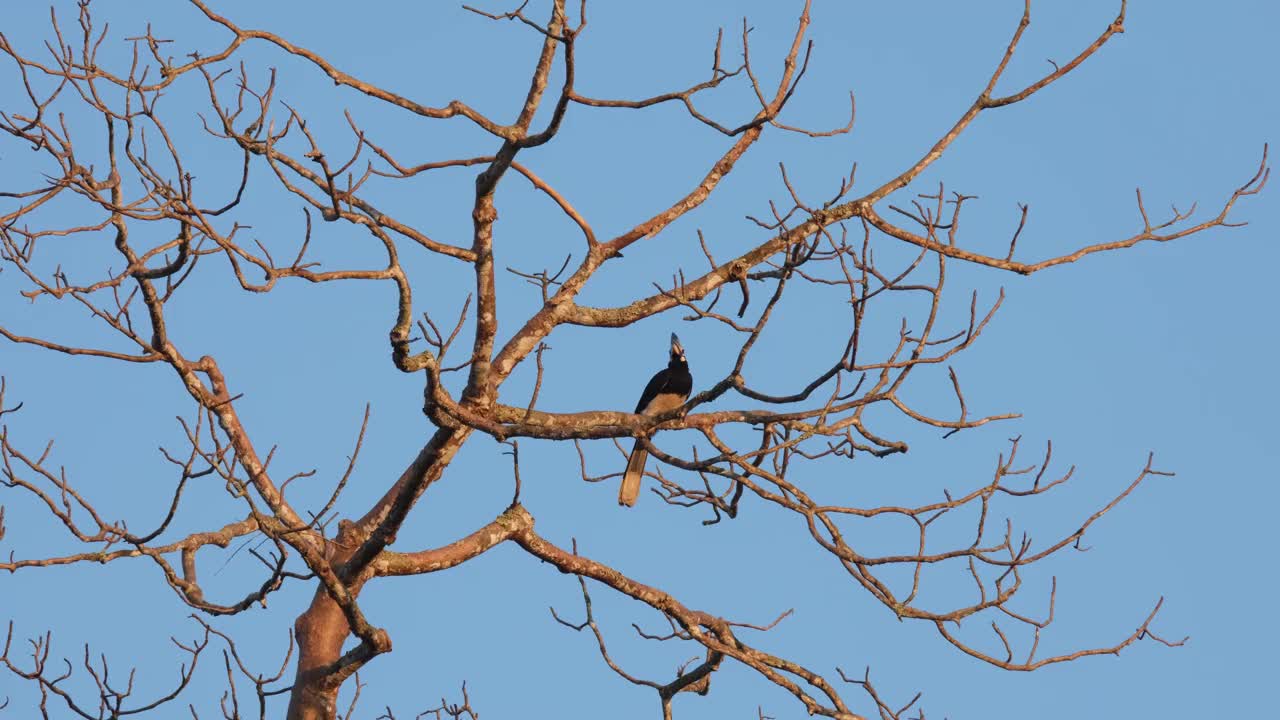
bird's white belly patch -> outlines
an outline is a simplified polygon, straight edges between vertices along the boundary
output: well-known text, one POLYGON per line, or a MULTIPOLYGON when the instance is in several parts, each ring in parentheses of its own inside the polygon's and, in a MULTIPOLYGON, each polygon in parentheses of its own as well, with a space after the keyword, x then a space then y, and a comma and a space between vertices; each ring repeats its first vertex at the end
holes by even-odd
POLYGON ((649 415, 657 415, 671 410, 681 406, 684 402, 679 396, 669 395, 660 395, 654 398, 645 409, 644 414, 649 415))

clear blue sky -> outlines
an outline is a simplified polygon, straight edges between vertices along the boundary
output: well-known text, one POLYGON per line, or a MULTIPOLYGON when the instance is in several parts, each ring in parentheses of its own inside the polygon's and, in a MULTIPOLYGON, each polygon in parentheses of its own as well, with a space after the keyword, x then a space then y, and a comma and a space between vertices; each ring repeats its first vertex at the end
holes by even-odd
MULTIPOLYGON (((1134 629, 1161 594, 1166 604, 1155 629, 1191 640, 1177 650, 1142 641, 1124 653, 1012 675, 958 653, 925 624, 900 623, 806 540, 797 522, 754 504, 739 520, 710 528, 645 496, 634 512, 616 508, 612 486, 582 484, 572 446, 523 444, 524 499, 544 535, 670 590, 690 605, 754 623, 796 609, 761 645, 824 672, 871 670, 883 695, 901 703, 920 690, 929 718, 1186 718, 1259 716, 1274 675, 1279 632, 1267 609, 1277 594, 1273 509, 1280 500, 1275 416, 1280 384, 1267 362, 1279 349, 1273 312, 1279 206, 1274 186, 1237 209, 1250 226, 1091 258, 1024 279, 992 270, 958 269, 950 280, 955 313, 966 309, 968 290, 1009 296, 982 341, 956 362, 972 412, 1022 412, 1025 418, 940 440, 937 432, 903 426, 912 453, 883 461, 860 460, 844 487, 818 476, 814 486, 855 501, 860 492, 912 501, 987 481, 1007 438, 1020 434, 1029 452, 1053 439, 1056 466, 1078 465, 1073 489, 1014 515, 1039 540, 1065 532, 1134 477, 1150 452, 1175 477, 1152 479, 1087 535, 1090 552, 1064 555, 1029 575, 1020 610, 1040 615, 1051 576, 1058 576, 1057 620, 1040 642, 1044 653, 1115 641, 1134 629)), ((1255 170, 1264 141, 1280 141, 1274 39, 1280 12, 1269 2, 1132 2, 1125 32, 1065 80, 1027 102, 985 114, 914 187, 973 193, 962 244, 994 252, 1016 223, 1016 202, 1033 206, 1019 256, 1035 260, 1140 229, 1133 189, 1141 185, 1149 208, 1215 207, 1255 170)), ((584 301, 612 305, 671 277, 673 261, 698 269, 697 227, 725 248, 746 247, 760 232, 741 217, 786 196, 775 171, 780 159, 803 192, 825 195, 856 160, 863 189, 899 173, 945 130, 981 90, 1021 12, 1021 2, 815 2, 811 71, 784 120, 819 126, 843 125, 849 89, 857 93, 858 119, 852 135, 820 141, 768 132, 711 203, 628 255, 625 271, 601 276, 584 301)), ((260 447, 280 446, 274 467, 319 470, 299 497, 323 499, 349 453, 365 402, 373 406, 368 441, 342 508, 357 515, 397 476, 425 439, 420 380, 392 369, 385 344, 393 294, 383 287, 289 284, 262 298, 239 292, 226 269, 212 264, 174 313, 188 354, 215 353, 243 398, 238 405, 260 447)), ((456 695, 463 680, 484 717, 654 717, 657 698, 618 679, 599 661, 592 639, 554 624, 546 607, 580 618, 578 584, 506 546, 448 573, 373 583, 361 599, 369 617, 391 632, 396 650, 369 665, 357 718, 374 718, 389 704, 402 719, 456 695)), ((0 344, 0 368, 23 412, 7 419, 15 440, 33 448, 56 436, 55 460, 106 515, 148 529, 163 516, 174 476, 154 448, 183 446, 174 416, 191 410, 173 374, 0 344)), ((432 105, 458 97, 501 120, 514 116, 539 41, 525 28, 483 20, 450 3, 273 3, 219 0, 211 4, 244 26, 270 29, 327 57, 348 72, 432 105)), ((572 108, 557 141, 520 157, 573 201, 604 237, 633 224, 681 193, 728 142, 672 107, 637 113, 572 108)), ((112 659, 114 674, 137 665, 139 695, 170 685, 178 656, 167 637, 191 638, 196 628, 151 563, 0 575, 0 606, 20 639, 54 630, 55 654, 79 659, 85 643, 112 659)), ((800 2, 595 2, 579 50, 581 93, 634 98, 703 80, 716 28, 726 26, 726 62, 734 58, 742 15, 754 26, 752 58, 774 78, 800 2)), ((718 331, 664 316, 623 331, 556 330, 539 407, 548 410, 629 409, 646 376, 662 364, 666 333, 681 332, 698 386, 731 367, 718 331)), ((391 114, 269 47, 250 43, 241 55, 255 80, 278 68, 277 98, 299 108, 336 156, 350 148, 342 108, 410 162, 491 153, 496 143, 465 123, 391 114)), ((397 549, 443 545, 493 517, 510 498, 509 461, 491 439, 476 436, 410 518, 397 549)), ((554 208, 509 176, 498 196, 499 265, 553 269, 581 243, 554 208)), ((1028 81, 1090 42, 1115 14, 1114 1, 1041 2, 1003 88, 1028 81)), ((112 23, 104 53, 127 62, 128 42, 150 22, 176 55, 221 47, 227 36, 180 2, 95 2, 98 21, 112 23)), ((465 169, 380 195, 378 202, 455 244, 468 237, 472 171, 465 169)), ((595 588, 596 611, 617 660, 638 675, 668 680, 686 651, 636 641, 629 624, 665 628, 653 611, 595 588)), ((677 717, 800 717, 796 701, 737 666, 717 673, 709 696, 677 699, 677 717)), ((296 585, 270 597, 270 607, 215 621, 263 671, 272 672, 311 587, 296 585)), ((199 131, 200 82, 186 82, 161 103, 203 187, 229 182, 240 162, 199 131)), ((93 343, 102 339, 78 310, 19 298, 19 276, 0 273, 0 321, 15 331, 93 343)), ((269 248, 296 248, 302 214, 257 172, 243 218, 269 248)), ((4 490, 8 530, 0 551, 23 557, 71 549, 36 506, 4 490)), ((419 305, 442 317, 456 312, 471 278, 457 264, 410 254, 419 305)), ((756 374, 785 373, 817 342, 818 317, 797 310, 762 349, 756 374)), ((241 513, 214 482, 191 490, 177 530, 222 526, 241 513)), ((200 554, 207 590, 222 599, 240 596, 259 570, 244 553, 214 577, 223 554, 200 554)), ((50 32, 39 3, 7 3, 3 33, 30 54, 50 32)), ((331 260, 376 261, 364 235, 347 227, 322 225, 313 246, 331 260)), ((44 168, 26 147, 0 142, 2 189, 28 185, 44 168)), ((190 698, 203 718, 217 715, 221 660, 210 654, 190 698)), ((63 265, 87 275, 111 260, 108 239, 58 249, 63 265)), ((529 312, 537 291, 504 276, 501 320, 508 329, 529 312)), ((0 674, 1 717, 32 717, 30 690, 0 674)), ((751 101, 739 85, 705 105, 727 123, 745 117, 751 101)), ((921 376, 914 398, 950 397, 945 375, 921 376)), ((67 119, 92 148, 95 119, 70 110, 67 119)), ((20 97, 11 63, 0 70, 0 98, 20 97)), ((975 622, 965 635, 994 653, 999 640, 975 622)), ((527 398, 531 375, 513 377, 504 397, 527 398)), ((594 473, 611 472, 612 450, 591 454, 594 473)), ((57 4, 65 28, 74 27, 74 2, 57 4)), ((872 711, 852 686, 844 693, 861 713, 872 711)))

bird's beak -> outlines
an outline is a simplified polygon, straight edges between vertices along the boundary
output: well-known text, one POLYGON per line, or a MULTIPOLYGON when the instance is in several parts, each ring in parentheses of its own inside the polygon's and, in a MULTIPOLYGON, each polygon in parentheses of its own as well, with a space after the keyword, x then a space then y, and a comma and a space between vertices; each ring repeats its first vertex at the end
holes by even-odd
POLYGON ((676 334, 672 333, 670 338, 671 342, 671 354, 676 357, 684 357, 684 350, 676 334))

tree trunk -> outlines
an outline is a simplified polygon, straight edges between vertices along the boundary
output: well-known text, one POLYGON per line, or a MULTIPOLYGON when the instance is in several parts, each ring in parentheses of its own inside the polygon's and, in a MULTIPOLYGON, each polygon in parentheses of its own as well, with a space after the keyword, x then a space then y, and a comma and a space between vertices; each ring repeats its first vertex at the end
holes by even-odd
POLYGON ((351 631, 342 610, 320 585, 308 609, 299 616, 295 623, 295 633, 299 652, 297 673, 287 715, 288 720, 333 720, 336 716, 336 705, 340 684, 325 683, 323 678, 331 664, 341 656, 343 644, 351 631))

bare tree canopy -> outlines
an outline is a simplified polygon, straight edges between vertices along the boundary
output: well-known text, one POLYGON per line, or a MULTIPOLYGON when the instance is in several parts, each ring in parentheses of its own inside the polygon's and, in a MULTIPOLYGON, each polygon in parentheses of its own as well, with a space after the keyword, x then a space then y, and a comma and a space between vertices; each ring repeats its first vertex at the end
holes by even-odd
MULTIPOLYGON (((1257 543, 1266 501, 1190 499, 1195 487, 1233 488, 1265 460, 1270 434, 1212 438, 1213 418, 1234 427, 1244 411, 1207 398, 1252 392, 1268 408, 1277 384, 1221 358, 1265 325, 1264 358, 1275 343, 1266 303, 1276 249, 1254 258, 1270 165, 1258 118, 1226 120, 1191 144, 1159 138, 1181 126, 1163 116, 1265 72, 1236 66, 1227 77, 1188 77, 1163 108, 1139 107, 1160 73, 1121 53, 1134 20, 1125 0, 1044 10, 1028 1, 988 9, 831 7, 809 1, 692 7, 537 0, 445 8, 308 8, 213 0, 129 5, 82 1, 13 16, 0 35, 0 567, 10 624, 1 658, 0 717, 465 718, 494 715, 917 718, 957 715, 947 701, 963 694, 988 717, 1050 716, 1043 698, 1107 686, 1093 674, 1195 652, 1182 646, 1201 624, 1164 612, 1184 583, 1262 572, 1241 558, 1204 568, 1205 552, 1238 532, 1257 543), (1123 386, 1145 376, 1167 404, 1158 424, 1123 386), (1196 377, 1153 337, 1220 362, 1196 377), (1175 447, 1144 426, 1188 425, 1175 447), (1019 674, 1044 669, 1037 691, 1014 690, 1019 674), (1215 538, 1188 552, 1201 523, 1215 538)), ((1065 718, 1098 708, 1065 701, 1065 718)))

